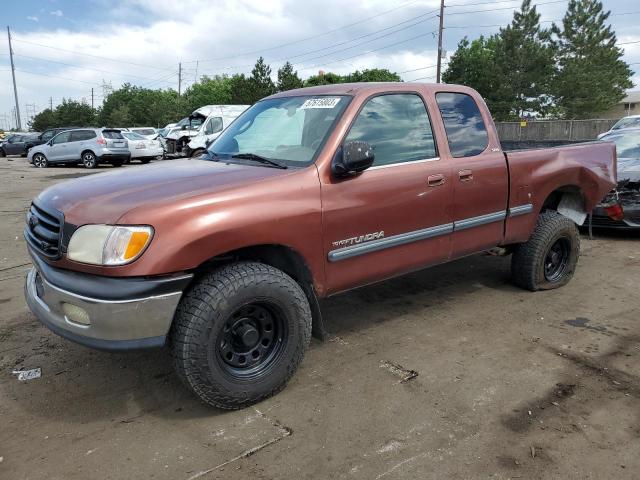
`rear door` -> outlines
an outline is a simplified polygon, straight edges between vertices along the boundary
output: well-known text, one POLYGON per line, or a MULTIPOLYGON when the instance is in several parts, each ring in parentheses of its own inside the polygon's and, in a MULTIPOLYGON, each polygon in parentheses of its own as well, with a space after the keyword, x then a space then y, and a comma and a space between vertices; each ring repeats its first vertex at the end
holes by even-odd
POLYGON ((452 168, 454 233, 452 239, 452 257, 458 257, 491 248, 501 243, 504 233, 504 221, 506 217, 509 186, 506 160, 494 135, 489 133, 487 126, 492 124, 485 107, 484 116, 475 98, 467 93, 453 92, 437 92, 435 96, 447 137, 448 152, 442 152, 442 156, 447 156, 452 168))
POLYGON ((428 265, 445 261, 449 255, 452 220, 449 206, 452 198, 449 166, 439 158, 428 113, 422 96, 417 93, 403 93, 377 95, 367 100, 353 122, 343 142, 366 141, 372 146, 375 157, 373 166, 358 175, 342 179, 334 178, 322 185, 323 230, 326 259, 326 275, 329 293, 333 293, 393 276, 428 265))
POLYGON ((89 148, 89 144, 91 141, 91 147, 95 147, 95 140, 97 136, 94 130, 75 130, 70 132, 70 141, 66 152, 66 156, 65 160, 80 160, 83 151, 89 148))

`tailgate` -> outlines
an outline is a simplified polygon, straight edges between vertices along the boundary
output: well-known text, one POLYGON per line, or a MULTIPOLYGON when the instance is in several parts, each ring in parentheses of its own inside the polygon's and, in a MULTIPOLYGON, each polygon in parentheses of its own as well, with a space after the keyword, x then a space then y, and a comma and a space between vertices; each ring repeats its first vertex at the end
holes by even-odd
POLYGON ((119 130, 108 130, 106 129, 102 132, 106 142, 106 147, 110 149, 123 149, 128 148, 128 142, 124 137, 119 130))

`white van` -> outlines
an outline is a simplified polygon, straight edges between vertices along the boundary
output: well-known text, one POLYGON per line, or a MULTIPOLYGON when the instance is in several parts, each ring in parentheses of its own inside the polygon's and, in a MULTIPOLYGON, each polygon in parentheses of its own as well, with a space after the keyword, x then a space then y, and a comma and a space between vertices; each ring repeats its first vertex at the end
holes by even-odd
POLYGON ((248 105, 208 105, 195 110, 192 114, 178 122, 174 128, 168 133, 165 139, 165 149, 167 154, 178 154, 185 157, 199 156, 216 137, 234 120, 250 106, 248 105))

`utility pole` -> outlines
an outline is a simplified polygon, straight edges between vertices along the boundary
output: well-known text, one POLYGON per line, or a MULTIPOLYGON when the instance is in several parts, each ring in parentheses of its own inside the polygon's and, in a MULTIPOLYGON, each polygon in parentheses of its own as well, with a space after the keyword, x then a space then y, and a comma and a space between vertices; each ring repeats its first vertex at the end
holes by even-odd
POLYGON ((198 69, 199 63, 197 59, 196 61, 195 76, 194 83, 198 84, 198 69))
POLYGON ((8 41, 9 47, 9 51, 11 67, 13 83, 15 102, 16 115, 17 125, 17 129, 21 131, 21 124, 19 106, 15 74, 15 69, 13 57, 13 52, 11 42, 10 26, 7 26, 8 41))
POLYGON ((178 78, 178 97, 182 96, 181 95, 181 91, 182 75, 182 71, 181 62, 179 63, 178 78))
POLYGON ((50 95, 50 100, 49 102, 50 106, 50 110, 53 111, 53 101, 51 96, 50 95))
POLYGON ((442 38, 443 34, 444 14, 444 0, 441 0, 440 5, 439 23, 438 38, 438 53, 437 64, 436 83, 441 83, 441 72, 442 50, 442 38))
POLYGON ((92 86, 91 91, 91 108, 94 109, 94 89, 92 86))

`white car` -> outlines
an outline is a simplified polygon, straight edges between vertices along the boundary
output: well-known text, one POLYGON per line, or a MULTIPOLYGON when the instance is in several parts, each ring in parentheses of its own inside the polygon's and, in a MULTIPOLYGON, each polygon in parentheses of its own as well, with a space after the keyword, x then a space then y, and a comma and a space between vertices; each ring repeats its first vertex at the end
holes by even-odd
POLYGON ((630 115, 632 116, 627 116, 621 119, 612 126, 610 130, 602 133, 597 136, 597 139, 600 139, 606 135, 618 130, 630 128, 640 128, 640 115, 630 115))
POLYGON ((129 132, 124 131, 120 133, 128 140, 128 144, 131 155, 131 161, 138 160, 144 164, 149 163, 151 160, 156 159, 162 156, 164 151, 161 143, 157 140, 151 140, 137 133, 129 131, 129 132))
POLYGON ((154 140, 157 138, 158 134, 157 130, 155 128, 151 127, 132 127, 128 129, 130 132, 134 132, 145 137, 146 138, 150 140, 154 140))
POLYGON ((218 137, 224 129, 251 105, 208 105, 195 110, 192 114, 178 122, 165 137, 165 151, 170 154, 176 154, 181 156, 192 157, 198 156, 204 152, 210 143, 218 137))

